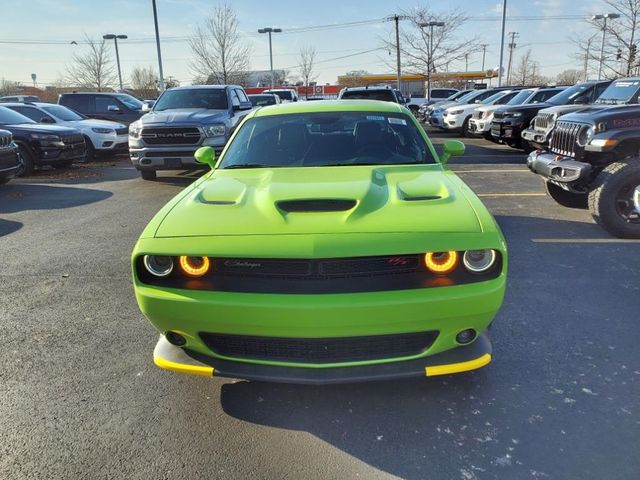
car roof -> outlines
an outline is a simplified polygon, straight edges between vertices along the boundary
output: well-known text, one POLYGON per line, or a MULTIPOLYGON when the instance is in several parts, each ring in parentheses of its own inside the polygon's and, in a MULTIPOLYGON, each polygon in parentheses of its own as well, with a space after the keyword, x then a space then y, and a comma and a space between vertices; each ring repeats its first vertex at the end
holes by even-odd
POLYGON ((216 90, 228 88, 243 88, 238 85, 226 85, 216 84, 214 85, 187 85, 183 86, 173 87, 167 90, 183 90, 204 89, 209 89, 216 90))
POLYGON ((264 107, 257 110, 250 114, 253 117, 287 114, 294 114, 324 112, 369 112, 392 113, 406 113, 406 109, 397 103, 371 100, 326 100, 309 103, 307 102, 287 103, 264 107))
POLYGON ((383 86, 377 85, 379 86, 368 86, 350 87, 346 87, 342 90, 345 91, 365 91, 384 90, 390 90, 388 91, 394 90, 389 86, 383 86))

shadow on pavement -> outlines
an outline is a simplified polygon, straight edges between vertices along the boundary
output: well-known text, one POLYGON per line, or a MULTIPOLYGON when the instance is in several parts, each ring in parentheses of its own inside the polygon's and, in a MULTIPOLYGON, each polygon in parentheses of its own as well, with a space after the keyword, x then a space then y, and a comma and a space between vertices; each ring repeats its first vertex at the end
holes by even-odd
POLYGON ((23 223, 11 221, 8 220, 0 219, 0 237, 13 233, 19 230, 23 227, 23 223))
POLYGON ((62 209, 99 202, 113 196, 112 192, 75 187, 21 184, 9 184, 0 191, 0 213, 13 213, 26 210, 53 210, 62 209))

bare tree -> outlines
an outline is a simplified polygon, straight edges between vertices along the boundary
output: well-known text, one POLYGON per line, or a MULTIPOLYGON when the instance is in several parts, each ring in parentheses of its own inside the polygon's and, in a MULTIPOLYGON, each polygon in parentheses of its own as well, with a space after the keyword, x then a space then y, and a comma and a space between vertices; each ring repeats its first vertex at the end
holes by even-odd
MULTIPOLYGON (((413 9, 401 12, 403 16, 407 16, 410 21, 408 29, 402 29, 400 33, 400 46, 403 69, 415 73, 425 73, 429 71, 441 71, 449 64, 463 61, 466 54, 471 54, 477 47, 477 38, 462 40, 457 38, 459 29, 465 24, 467 18, 460 10, 453 10, 446 13, 434 14, 428 7, 421 6, 413 9), (429 39, 431 29, 419 26, 432 21, 444 22, 444 26, 433 27, 433 39, 429 39), (429 56, 430 47, 432 47, 431 68, 429 68, 429 56)), ((391 51, 396 51, 395 35, 391 40, 383 40, 384 46, 391 51)))
POLYGON ((316 48, 312 46, 306 46, 300 48, 300 54, 299 69, 301 77, 305 87, 305 96, 308 97, 308 89, 310 82, 314 80, 316 76, 314 69, 315 65, 316 48))
POLYGON ((548 79, 547 79, 541 75, 539 63, 532 58, 531 49, 528 49, 520 58, 514 69, 511 80, 511 85, 538 85, 547 83, 548 79))
MULTIPOLYGON (((640 28, 640 0, 603 0, 606 6, 603 10, 612 13, 617 13, 619 18, 607 20, 606 41, 602 58, 603 74, 604 78, 614 78, 622 76, 628 76, 636 74, 640 66, 640 59, 637 50, 637 46, 640 28)), ((588 71, 589 66, 599 65, 601 44, 600 40, 604 23, 602 19, 590 19, 586 21, 588 28, 588 35, 575 38, 571 41, 577 47, 577 57, 584 61, 588 71)))
POLYGON ((131 70, 130 81, 131 88, 135 90, 146 90, 157 89, 158 85, 158 75, 152 66, 144 67, 136 66, 131 70))
POLYGON ((250 67, 250 48, 243 40, 238 29, 238 21, 236 13, 228 4, 215 7, 212 13, 203 24, 196 27, 189 41, 189 45, 192 52, 193 58, 190 66, 197 79, 206 79, 218 84, 241 83, 250 67))
POLYGON ((85 35, 85 42, 89 49, 84 53, 74 53, 73 58, 73 63, 67 67, 67 82, 72 85, 84 88, 93 89, 100 91, 116 83, 116 73, 111 58, 111 51, 105 40, 96 41, 85 35))
POLYGON ((362 77, 370 74, 370 72, 363 70, 352 70, 354 71, 349 71, 344 75, 338 77, 338 84, 343 87, 351 87, 360 86, 363 84, 362 77))
POLYGON ((0 95, 11 95, 19 93, 20 89, 20 83, 12 81, 2 78, 0 81, 0 95))
POLYGON ((584 73, 579 70, 575 69, 567 69, 557 75, 556 82, 559 85, 573 85, 581 81, 584 73))

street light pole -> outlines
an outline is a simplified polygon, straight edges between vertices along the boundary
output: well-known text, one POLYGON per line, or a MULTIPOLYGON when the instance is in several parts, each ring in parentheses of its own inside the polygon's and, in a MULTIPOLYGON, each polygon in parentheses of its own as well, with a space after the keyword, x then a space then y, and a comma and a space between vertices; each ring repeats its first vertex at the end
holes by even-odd
POLYGON ((118 73, 120 90, 123 90, 123 85, 121 72, 120 61, 119 57, 118 44, 117 40, 119 39, 123 40, 128 38, 128 35, 105 34, 102 39, 109 40, 114 39, 116 57, 118 73))
POLYGON ((620 17, 620 14, 610 13, 605 14, 600 14, 592 16, 592 20, 598 20, 603 19, 602 38, 600 56, 599 63, 598 80, 602 80, 602 72, 604 56, 604 50, 607 22, 608 19, 615 19, 620 17))
POLYGON ((163 92, 165 88, 162 61, 160 43, 158 23, 156 3, 156 0, 152 0, 153 11, 155 30, 156 41, 157 51, 159 70, 159 82, 160 92, 163 92))
POLYGON ((505 32, 506 20, 507 0, 503 0, 502 18, 501 29, 501 37, 500 56, 498 70, 499 68, 498 75, 498 87, 502 86, 503 65, 504 55, 504 44, 505 32))
POLYGON ((270 66, 270 70, 271 88, 275 87, 274 86, 273 62, 272 47, 272 33, 278 33, 282 32, 282 29, 278 28, 267 27, 258 30, 258 33, 268 33, 269 39, 269 44, 270 66))
POLYGON ((433 62, 433 31, 434 27, 444 27, 445 23, 443 22, 431 21, 427 23, 423 23, 419 25, 422 28, 429 27, 430 31, 429 36, 429 40, 427 74, 427 99, 430 100, 431 88, 431 74, 434 69, 433 62))

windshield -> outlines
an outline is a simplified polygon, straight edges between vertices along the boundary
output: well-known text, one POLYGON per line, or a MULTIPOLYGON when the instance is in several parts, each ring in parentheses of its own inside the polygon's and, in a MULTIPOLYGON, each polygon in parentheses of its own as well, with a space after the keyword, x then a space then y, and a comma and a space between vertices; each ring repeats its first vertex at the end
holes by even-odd
POLYGON ((154 106, 153 111, 161 111, 173 109, 195 109, 226 110, 228 107, 227 94, 225 89, 221 88, 196 88, 192 89, 186 89, 168 90, 158 99, 154 106))
POLYGON ((25 116, 5 107, 0 107, 0 125, 25 124, 32 124, 37 122, 30 119, 25 116))
POLYGON ((276 97, 272 94, 268 94, 264 95, 248 95, 249 99, 251 102, 252 106, 265 106, 272 105, 276 104, 276 97))
POLYGON ((436 163, 427 145, 411 118, 400 113, 364 112, 314 112, 301 114, 277 115, 253 118, 244 123, 225 153, 220 168, 303 167, 344 166, 355 165, 387 165, 436 163))
POLYGON ((498 92, 488 97, 482 101, 480 103, 484 105, 491 105, 501 98, 505 95, 505 92, 501 91, 503 92, 498 92))
POLYGON ((129 108, 134 110, 138 110, 142 109, 142 102, 136 98, 130 95, 124 94, 119 94, 114 96, 129 108))
POLYGON ((42 109, 58 119, 65 121, 75 121, 82 120, 87 117, 82 116, 71 110, 63 106, 57 105, 50 105, 46 106, 42 106, 42 109))
POLYGON ((522 90, 510 100, 507 104, 508 105, 516 105, 523 104, 533 92, 532 90, 522 90))
POLYGON ((592 84, 579 84, 568 88, 558 93, 547 100, 547 102, 557 105, 565 105, 570 103, 589 89, 594 86, 592 84))
POLYGON ((467 104, 474 103, 475 98, 481 95, 486 92, 483 90, 473 90, 462 96, 457 99, 457 102, 461 104, 467 104))
POLYGON ((640 81, 636 80, 619 80, 612 83, 595 102, 597 104, 621 104, 628 103, 634 96, 640 87, 640 81))

